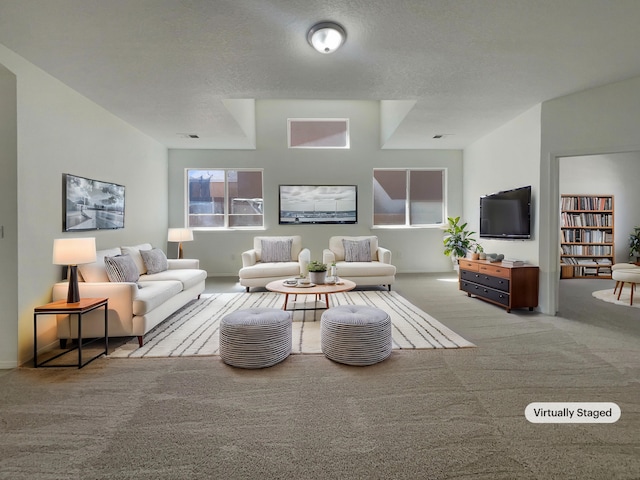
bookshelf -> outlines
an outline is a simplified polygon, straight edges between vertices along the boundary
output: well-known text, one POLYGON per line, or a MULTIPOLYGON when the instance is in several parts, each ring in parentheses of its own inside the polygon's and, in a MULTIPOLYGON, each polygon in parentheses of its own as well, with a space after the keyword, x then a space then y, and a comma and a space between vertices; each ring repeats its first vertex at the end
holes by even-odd
POLYGON ((560 260, 561 272, 561 278, 611 278, 611 267, 614 263, 614 195, 579 195, 561 194, 560 260))

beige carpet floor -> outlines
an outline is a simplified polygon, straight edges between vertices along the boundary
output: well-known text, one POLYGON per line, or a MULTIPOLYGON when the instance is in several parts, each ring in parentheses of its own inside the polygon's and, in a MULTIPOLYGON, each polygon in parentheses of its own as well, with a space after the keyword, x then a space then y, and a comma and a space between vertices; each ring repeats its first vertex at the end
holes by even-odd
MULTIPOLYGON (((272 368, 247 371, 226 366, 216 356, 127 360, 102 357, 80 370, 72 368, 34 369, 28 366, 0 373, 0 479, 33 480, 304 479, 352 479, 611 480, 640 478, 640 333, 637 310, 603 302, 590 296, 593 290, 609 288, 606 283, 572 280, 561 285, 561 316, 553 317, 523 310, 510 312, 460 293, 450 275, 399 275, 394 290, 478 346, 473 349, 394 350, 389 360, 365 368, 335 364, 321 355, 294 355, 272 368), (610 401, 619 404, 623 414, 617 423, 608 425, 530 424, 523 415, 527 404, 542 401, 610 401)), ((243 291, 233 280, 208 282, 208 291, 243 291)))

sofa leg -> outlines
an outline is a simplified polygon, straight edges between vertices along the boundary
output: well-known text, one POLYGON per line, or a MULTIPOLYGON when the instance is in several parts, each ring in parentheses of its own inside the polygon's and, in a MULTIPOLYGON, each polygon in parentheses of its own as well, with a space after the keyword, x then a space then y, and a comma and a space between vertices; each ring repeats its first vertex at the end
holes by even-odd
POLYGON ((200 293, 197 297, 198 301, 201 297, 200 293))
POLYGON ((391 291, 391 284, 388 284, 388 291, 391 291))
POLYGON ((143 345, 143 336, 137 336, 138 341, 139 345, 139 347, 142 347, 143 345))
POLYGON ((67 344, 67 339, 60 339, 59 341, 59 345, 61 349, 65 349, 67 344))
POLYGON ((250 291, 250 287, 247 286, 246 289, 246 293, 249 293, 250 291))

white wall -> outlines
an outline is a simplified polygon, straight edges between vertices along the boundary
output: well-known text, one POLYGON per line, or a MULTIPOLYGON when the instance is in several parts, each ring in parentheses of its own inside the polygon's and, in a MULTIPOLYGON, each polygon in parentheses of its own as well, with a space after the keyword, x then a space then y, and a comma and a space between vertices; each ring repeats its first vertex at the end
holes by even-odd
POLYGON ((499 191, 530 185, 532 186, 532 239, 526 240, 478 239, 486 252, 501 253, 506 257, 524 260, 533 264, 538 264, 538 233, 540 226, 538 219, 539 187, 540 125, 540 106, 538 105, 466 148, 464 152, 464 172, 463 176, 464 194, 464 219, 473 231, 479 232, 479 200, 481 196, 499 191))
MULTIPOLYGON (((584 91, 542 103, 542 135, 540 165, 540 220, 542 225, 549 225, 549 230, 540 236, 540 261, 542 277, 541 282, 542 295, 549 299, 549 311, 555 313, 557 310, 559 275, 558 255, 559 229, 559 165, 561 157, 583 155, 640 151, 640 76, 631 79, 584 91)), ((637 178, 625 177, 625 181, 637 185, 637 178)))
MULTIPOLYGON (((8 368, 27 361, 32 357, 33 335, 33 307, 51 301, 51 285, 61 278, 62 268, 52 265, 52 241, 56 237, 96 236, 98 249, 148 241, 162 247, 166 245, 167 211, 167 149, 7 49, 0 45, 0 63, 15 75, 17 86, 17 204, 18 232, 17 317, 0 317, 0 329, 3 333, 3 342, 18 347, 0 350, 0 367, 8 368), (125 228, 121 230, 75 233, 62 233, 62 173, 69 173, 126 185, 125 228)), ((39 348, 56 342, 55 321, 39 322, 39 348)))
MULTIPOLYGON (((349 234, 357 235, 374 234, 378 236, 381 244, 393 249, 393 262, 400 272, 435 272, 451 270, 451 262, 443 254, 442 229, 372 229, 372 174, 374 168, 395 167, 444 167, 448 169, 448 196, 449 215, 460 215, 462 211, 462 152, 458 150, 380 150, 380 102, 366 101, 310 101, 262 100, 256 102, 257 150, 169 150, 169 226, 182 226, 184 222, 185 168, 244 167, 264 168, 265 230, 261 235, 300 234, 306 247, 310 248, 314 259, 321 259, 322 249, 327 247, 330 235, 349 234), (359 219, 357 225, 314 225, 278 226, 278 184, 358 184, 359 219), (350 119, 351 148, 347 150, 312 150, 288 149, 286 127, 288 117, 333 117, 350 119)), ((197 257, 210 276, 236 275, 241 265, 241 251, 251 248, 256 231, 195 231, 195 241, 183 244, 185 256, 197 257)))
POLYGON ((629 262, 629 236, 635 226, 640 226, 640 211, 637 207, 640 203, 640 191, 636 179, 640 179, 640 152, 567 157, 560 158, 559 165, 559 188, 561 194, 606 195, 614 195, 614 222, 615 262, 629 262))
POLYGON ((0 368, 13 366, 17 357, 17 340, 18 325, 16 320, 18 316, 18 229, 17 206, 18 195, 17 182, 17 122, 16 99, 16 76, 0 65, 0 146, 0 169, 1 173, 0 178, 0 283, 0 327, 2 331, 0 339, 0 368))

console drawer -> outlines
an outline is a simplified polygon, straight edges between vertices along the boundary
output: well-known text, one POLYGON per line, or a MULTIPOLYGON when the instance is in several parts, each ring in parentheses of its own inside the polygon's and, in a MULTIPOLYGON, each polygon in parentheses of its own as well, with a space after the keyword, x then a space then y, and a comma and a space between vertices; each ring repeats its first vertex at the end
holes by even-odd
POLYGON ((460 270, 460 278, 468 281, 476 283, 506 292, 509 292, 509 278, 496 277, 487 275, 483 273, 464 270, 460 270))
POLYGON ((462 259, 458 259, 459 267, 461 270, 463 269, 476 272, 479 271, 479 266, 477 262, 474 262, 462 259))
POLYGON ((471 282, 461 281, 460 284, 460 289, 470 294, 478 296, 495 302, 508 307, 509 305, 509 294, 505 292, 492 289, 471 282))
POLYGON ((479 271, 488 275, 498 276, 504 278, 510 278, 511 274, 510 270, 504 267, 491 265, 485 265, 481 264, 479 267, 479 271))

